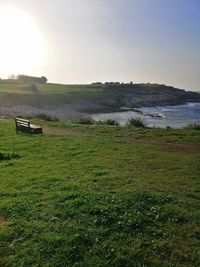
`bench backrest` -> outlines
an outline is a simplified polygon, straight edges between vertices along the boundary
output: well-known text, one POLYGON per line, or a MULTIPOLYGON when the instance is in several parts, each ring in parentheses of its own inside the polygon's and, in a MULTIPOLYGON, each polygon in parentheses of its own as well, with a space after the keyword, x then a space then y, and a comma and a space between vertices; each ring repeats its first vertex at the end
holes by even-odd
POLYGON ((30 128, 30 121, 28 120, 23 119, 19 118, 15 118, 16 128, 23 127, 30 128))

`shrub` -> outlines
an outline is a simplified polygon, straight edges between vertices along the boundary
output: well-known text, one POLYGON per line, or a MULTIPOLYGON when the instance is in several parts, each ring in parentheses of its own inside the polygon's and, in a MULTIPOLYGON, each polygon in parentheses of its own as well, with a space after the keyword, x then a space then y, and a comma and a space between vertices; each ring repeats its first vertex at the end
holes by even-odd
POLYGON ((44 113, 41 113, 37 115, 37 118, 39 118, 43 120, 50 121, 60 121, 57 119, 59 118, 53 117, 44 113))
POLYGON ((145 128, 147 126, 145 121, 140 117, 135 117, 137 118, 130 118, 127 123, 127 126, 132 126, 140 128, 145 128))
POLYGON ((171 126, 166 126, 167 131, 168 130, 172 129, 171 126))
POLYGON ((89 124, 90 125, 95 124, 95 121, 90 117, 83 117, 78 120, 76 122, 80 124, 89 124))
POLYGON ((104 121, 98 121, 97 124, 104 125, 108 125, 119 126, 119 124, 116 120, 112 119, 108 119, 104 121))
POLYGON ((186 128, 195 129, 196 130, 200 130, 200 123, 191 123, 187 125, 186 128))

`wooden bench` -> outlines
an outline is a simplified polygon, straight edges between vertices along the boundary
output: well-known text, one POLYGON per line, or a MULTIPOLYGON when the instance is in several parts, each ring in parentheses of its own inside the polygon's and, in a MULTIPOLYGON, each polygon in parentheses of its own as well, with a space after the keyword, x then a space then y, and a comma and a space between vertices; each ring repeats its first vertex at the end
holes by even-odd
POLYGON ((28 133, 41 134, 42 134, 42 128, 39 126, 30 124, 30 122, 31 121, 20 118, 15 118, 16 132, 18 133, 19 131, 28 133))

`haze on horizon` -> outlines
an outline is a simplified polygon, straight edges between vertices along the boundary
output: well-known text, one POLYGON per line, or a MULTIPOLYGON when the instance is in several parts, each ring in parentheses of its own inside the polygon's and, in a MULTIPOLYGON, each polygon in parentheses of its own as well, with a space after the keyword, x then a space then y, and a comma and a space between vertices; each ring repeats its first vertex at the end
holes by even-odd
POLYGON ((4 57, 4 62, 0 61, 0 77, 6 77, 10 74, 23 74, 39 76, 45 75, 50 82, 67 83, 89 83, 97 81, 116 81, 144 83, 148 82, 165 84, 189 90, 200 90, 200 0, 194 0, 96 0, 16 0, 0 0, 0 11, 6 9, 5 17, 1 23, 1 40, 6 40, 0 48, 0 55, 4 57), (24 14, 24 20, 19 21, 17 14, 24 14), (17 10, 14 16, 9 13, 12 9, 17 10), (5 66, 7 56, 9 60, 9 66, 5 66), (6 20, 10 21, 8 26, 6 20))

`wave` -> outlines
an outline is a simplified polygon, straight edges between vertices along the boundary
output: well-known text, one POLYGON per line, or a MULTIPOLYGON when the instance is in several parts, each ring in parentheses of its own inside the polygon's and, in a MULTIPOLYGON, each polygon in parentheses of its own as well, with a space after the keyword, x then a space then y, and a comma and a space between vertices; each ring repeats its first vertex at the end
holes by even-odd
POLYGON ((200 103, 188 103, 187 106, 188 107, 196 110, 200 110, 200 103))

